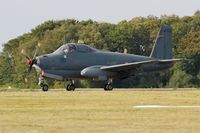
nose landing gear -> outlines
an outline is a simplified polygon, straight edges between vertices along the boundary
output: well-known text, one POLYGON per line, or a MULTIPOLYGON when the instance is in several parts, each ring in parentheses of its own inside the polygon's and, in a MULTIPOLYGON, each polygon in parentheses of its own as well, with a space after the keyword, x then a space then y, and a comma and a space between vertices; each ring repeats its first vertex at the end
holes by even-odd
POLYGON ((43 91, 45 92, 48 91, 48 87, 49 88, 47 84, 44 84, 41 86, 43 91))
POLYGON ((49 86, 48 85, 44 83, 44 77, 40 76, 39 79, 39 83, 38 83, 41 87, 42 91, 46 92, 47 90, 48 92, 49 86))

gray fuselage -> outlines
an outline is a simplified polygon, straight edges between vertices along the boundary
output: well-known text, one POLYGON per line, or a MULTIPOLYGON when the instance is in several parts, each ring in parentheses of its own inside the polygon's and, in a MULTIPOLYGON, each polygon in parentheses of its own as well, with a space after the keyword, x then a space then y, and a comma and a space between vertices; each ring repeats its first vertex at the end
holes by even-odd
MULTIPOLYGON (((85 78, 80 74, 83 69, 92 66, 107 66, 120 64, 131 63, 141 61, 153 60, 151 59, 154 59, 146 56, 142 56, 131 54, 127 54, 115 52, 104 51, 93 49, 90 50, 86 51, 77 51, 79 50, 69 52, 65 52, 61 50, 53 53, 37 57, 38 63, 39 66, 47 73, 61 76, 63 78, 62 80, 70 78, 70 79, 79 78, 85 78)), ((132 75, 139 74, 137 73, 151 72, 163 70, 168 68, 171 67, 171 64, 165 65, 151 64, 147 64, 143 66, 142 66, 140 70, 135 71, 132 75)), ((119 77, 117 73, 115 73, 114 75, 113 73, 113 78, 120 78, 124 76, 121 72, 119 77)), ((127 76, 127 73, 123 73, 128 77, 129 75, 127 76)))

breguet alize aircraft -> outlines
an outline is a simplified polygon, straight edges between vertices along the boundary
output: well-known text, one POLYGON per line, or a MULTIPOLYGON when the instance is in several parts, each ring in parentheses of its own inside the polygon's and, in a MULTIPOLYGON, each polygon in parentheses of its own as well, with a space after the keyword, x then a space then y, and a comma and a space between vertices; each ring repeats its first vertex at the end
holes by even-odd
POLYGON ((107 81, 104 87, 104 90, 113 90, 112 83, 112 79, 124 79, 137 74, 158 71, 165 70, 171 67, 175 62, 181 59, 172 59, 172 32, 171 27, 165 25, 161 27, 161 28, 158 34, 150 56, 144 56, 114 52, 104 51, 89 47, 88 45, 82 44, 67 43, 58 48, 57 50, 52 53, 39 56, 37 56, 38 50, 37 47, 33 58, 32 59, 27 56, 23 49, 21 52, 28 60, 29 67, 28 72, 25 78, 26 83, 33 66, 39 74, 39 84, 43 91, 48 91, 48 85, 44 83, 44 78, 49 78, 62 81, 67 81, 66 91, 75 91, 75 86, 73 80, 76 79, 87 79, 103 81, 107 81))

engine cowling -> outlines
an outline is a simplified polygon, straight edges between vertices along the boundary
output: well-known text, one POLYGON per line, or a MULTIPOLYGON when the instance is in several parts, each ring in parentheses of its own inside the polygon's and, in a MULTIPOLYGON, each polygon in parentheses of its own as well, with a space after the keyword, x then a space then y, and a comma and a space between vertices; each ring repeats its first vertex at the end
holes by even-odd
POLYGON ((84 69, 81 71, 81 75, 88 78, 92 78, 98 80, 106 80, 110 77, 114 76, 114 73, 110 72, 107 72, 100 69, 102 66, 90 66, 92 67, 88 67, 84 69))

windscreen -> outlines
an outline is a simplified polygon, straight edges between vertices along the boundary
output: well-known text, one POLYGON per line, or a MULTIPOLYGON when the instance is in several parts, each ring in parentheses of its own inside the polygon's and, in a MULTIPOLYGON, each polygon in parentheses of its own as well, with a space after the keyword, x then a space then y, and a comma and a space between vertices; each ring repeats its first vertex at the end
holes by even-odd
POLYGON ((63 45, 57 49, 54 53, 59 53, 66 52, 64 53, 72 52, 76 51, 76 46, 73 44, 65 44, 63 45))

